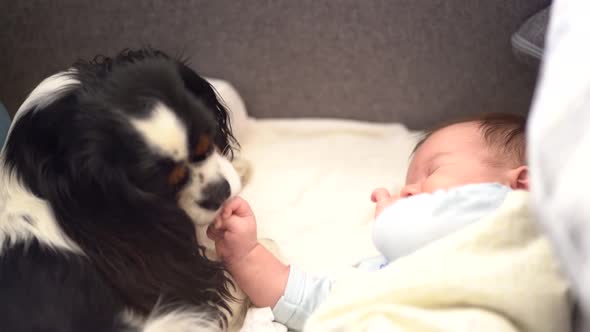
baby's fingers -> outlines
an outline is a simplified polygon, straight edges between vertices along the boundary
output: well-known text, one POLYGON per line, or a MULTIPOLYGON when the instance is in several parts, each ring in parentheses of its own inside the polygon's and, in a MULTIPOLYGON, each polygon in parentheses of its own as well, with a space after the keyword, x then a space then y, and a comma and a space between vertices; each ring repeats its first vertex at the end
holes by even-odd
POLYGON ((207 237, 216 242, 223 239, 223 235, 224 231, 220 228, 216 228, 214 223, 209 225, 206 232, 207 236, 207 237))
POLYGON ((243 198, 239 197, 234 197, 226 202, 224 206, 223 210, 220 216, 225 219, 229 218, 232 215, 236 215, 239 217, 245 217, 253 215, 251 209, 249 205, 243 198))

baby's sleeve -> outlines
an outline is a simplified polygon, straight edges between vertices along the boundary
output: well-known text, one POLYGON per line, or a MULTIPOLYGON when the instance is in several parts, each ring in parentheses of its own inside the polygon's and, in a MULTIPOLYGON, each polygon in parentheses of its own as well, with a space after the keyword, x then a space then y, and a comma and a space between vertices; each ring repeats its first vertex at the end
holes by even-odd
POLYGON ((373 241, 377 249, 390 261, 409 254, 422 247, 455 231, 489 215, 501 205, 511 188, 499 184, 488 183, 484 184, 472 184, 445 190, 440 190, 433 193, 425 193, 402 199, 385 209, 375 221, 373 228, 373 241))
POLYGON ((333 282, 327 278, 308 275, 291 264, 287 285, 283 294, 273 309, 273 313, 275 320, 287 326, 290 330, 301 331, 305 323, 309 317, 325 299, 332 288, 333 282))

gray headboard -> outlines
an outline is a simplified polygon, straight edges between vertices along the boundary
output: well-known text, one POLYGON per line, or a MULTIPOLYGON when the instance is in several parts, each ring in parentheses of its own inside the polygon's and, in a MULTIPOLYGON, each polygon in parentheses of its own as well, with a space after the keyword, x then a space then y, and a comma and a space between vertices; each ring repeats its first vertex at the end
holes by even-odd
POLYGON ((1 0, 0 13, 0 98, 13 114, 31 89, 44 77, 65 68, 78 58, 90 58, 97 54, 113 54, 123 49, 149 45, 173 54, 182 54, 191 58, 192 67, 203 75, 228 79, 242 93, 250 113, 258 117, 331 117, 403 122, 413 128, 422 128, 449 116, 484 110, 526 112, 534 87, 535 69, 519 64, 511 52, 510 36, 526 18, 548 4, 548 0, 253 0, 246 1, 226 0, 98 0, 38 0, 16 1, 1 0))

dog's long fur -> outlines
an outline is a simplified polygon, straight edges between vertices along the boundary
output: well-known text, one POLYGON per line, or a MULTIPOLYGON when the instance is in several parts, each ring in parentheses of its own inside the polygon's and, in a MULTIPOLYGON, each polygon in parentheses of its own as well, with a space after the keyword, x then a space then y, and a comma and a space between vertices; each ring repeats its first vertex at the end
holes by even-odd
POLYGON ((205 258, 203 238, 197 238, 194 227, 209 224, 223 200, 235 195, 240 188, 239 179, 228 160, 237 144, 232 135, 227 112, 208 83, 185 65, 159 51, 146 49, 137 51, 126 51, 113 58, 101 57, 89 62, 79 62, 67 71, 54 75, 40 84, 23 104, 10 132, 1 156, 0 183, 0 331, 114 331, 179 332, 216 330, 222 327, 228 307, 231 285, 221 264, 205 258))

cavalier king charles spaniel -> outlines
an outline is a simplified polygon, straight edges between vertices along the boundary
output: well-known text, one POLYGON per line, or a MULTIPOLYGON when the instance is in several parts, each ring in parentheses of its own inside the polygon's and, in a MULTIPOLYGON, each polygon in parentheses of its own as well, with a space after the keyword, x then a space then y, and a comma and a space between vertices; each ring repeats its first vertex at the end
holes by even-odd
POLYGON ((221 263, 207 258, 205 230, 225 201, 241 189, 240 179, 230 161, 237 143, 231 132, 228 113, 211 85, 182 62, 152 48, 125 52, 113 57, 98 57, 88 62, 80 61, 68 70, 47 78, 34 89, 18 111, 0 158, 0 331, 118 332, 123 331, 169 332, 210 331, 226 329, 232 318, 233 285, 221 263))

